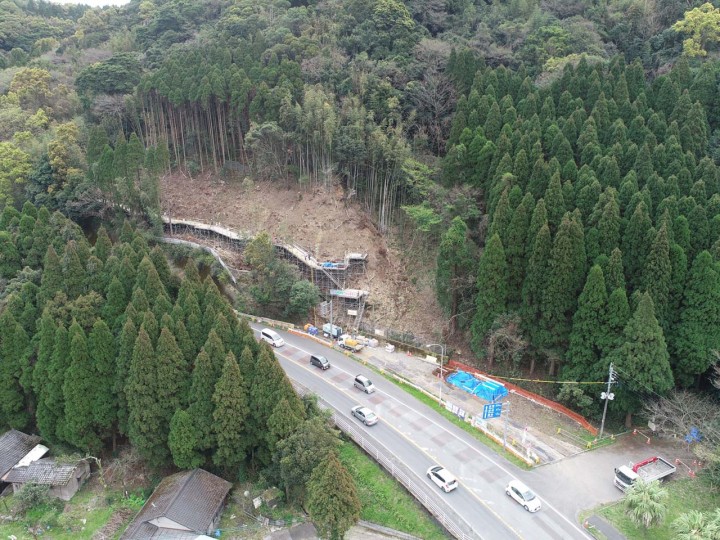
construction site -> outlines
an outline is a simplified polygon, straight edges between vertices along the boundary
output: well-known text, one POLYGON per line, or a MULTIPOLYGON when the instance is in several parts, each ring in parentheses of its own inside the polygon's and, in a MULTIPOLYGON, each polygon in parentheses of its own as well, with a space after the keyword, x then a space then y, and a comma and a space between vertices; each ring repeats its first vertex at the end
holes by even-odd
MULTIPOLYGON (((342 260, 320 260, 309 250, 296 244, 286 244, 272 239, 276 255, 297 268, 301 276, 315 285, 319 290, 324 299, 319 308, 319 313, 322 317, 344 323, 350 328, 357 330, 361 325, 367 304, 369 292, 365 290, 350 288, 354 280, 366 273, 368 253, 346 253, 342 260)), ((240 270, 231 264, 223 254, 229 252, 241 255, 248 244, 252 239, 252 235, 239 233, 225 228, 189 220, 175 219, 163 215, 165 242, 188 245, 193 248, 202 249, 212 254, 226 270, 235 283, 240 270), (200 243, 191 242, 196 238, 200 243)))

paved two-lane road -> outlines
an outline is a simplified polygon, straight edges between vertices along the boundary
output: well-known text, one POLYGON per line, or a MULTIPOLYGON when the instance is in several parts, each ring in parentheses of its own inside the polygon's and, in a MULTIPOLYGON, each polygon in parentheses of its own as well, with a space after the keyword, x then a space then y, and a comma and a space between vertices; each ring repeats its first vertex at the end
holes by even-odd
MULTIPOLYGON (((312 341, 282 332, 287 345, 275 350, 282 366, 290 378, 318 395, 338 412, 352 419, 377 446, 386 448, 400 464, 416 475, 418 484, 424 484, 436 504, 460 515, 477 537, 487 540, 520 538, 530 540, 590 538, 573 521, 556 510, 548 499, 551 494, 538 493, 544 505, 538 513, 531 514, 505 495, 505 487, 512 478, 524 479, 527 475, 502 458, 495 455, 468 434, 393 384, 346 356, 312 341), (448 494, 441 492, 424 474, 433 463, 442 465, 459 478, 460 488, 448 494), (368 428, 350 415, 350 408, 356 404, 367 405, 378 414, 381 422, 368 428), (354 376, 361 373, 369 377, 378 389, 374 394, 367 395, 353 386, 354 376), (333 366, 329 370, 323 371, 308 364, 310 352, 327 356, 333 366)), ((255 331, 262 326, 253 324, 255 331)))

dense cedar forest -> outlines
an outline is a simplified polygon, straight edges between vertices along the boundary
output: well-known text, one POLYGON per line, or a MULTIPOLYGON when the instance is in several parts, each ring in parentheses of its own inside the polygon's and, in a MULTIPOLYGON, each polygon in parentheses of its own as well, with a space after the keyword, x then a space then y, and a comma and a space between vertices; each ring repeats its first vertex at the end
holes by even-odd
MULTIPOLYGON (((211 282, 201 282, 190 264, 180 282, 160 251, 126 226, 114 245, 103 232, 92 247, 70 220, 130 218, 158 232, 160 176, 171 173, 241 182, 248 178, 275 183, 279 189, 340 186, 363 206, 379 231, 390 236, 411 229, 437 257, 434 287, 445 318, 445 339, 466 337, 477 360, 487 367, 587 382, 605 380, 612 362, 619 381, 610 414, 629 421, 647 399, 685 388, 705 389, 720 346, 720 114, 718 4, 671 0, 446 0, 252 0, 132 0, 127 6, 96 9, 55 5, 35 0, 0 0, 0 279, 2 333, 0 426, 36 427, 45 438, 94 452, 127 438, 154 464, 267 467, 282 476, 282 442, 301 419, 313 423, 312 406, 299 402, 268 350, 255 344, 247 326, 238 322, 211 282), (234 417, 242 418, 241 433, 227 427, 234 417), (151 364, 154 376, 136 366, 151 364)), ((601 409, 583 387, 565 385, 552 396, 592 417, 601 409)), ((288 305, 264 282, 264 307, 288 305)), ((317 296, 302 285, 296 316, 317 296)))
MULTIPOLYGON (((0 422, 3 426, 37 431, 47 443, 100 456, 104 449, 115 449, 118 441, 128 441, 151 467, 210 468, 233 480, 261 472, 286 491, 291 500, 303 501, 315 467, 328 461, 341 478, 347 475, 334 454, 339 440, 312 398, 299 398, 267 343, 258 343, 246 321, 239 319, 212 279, 201 280, 195 262, 188 260, 181 278, 173 272, 163 251, 157 246, 150 249, 142 233, 133 230, 126 221, 115 244, 102 227, 92 247, 80 227, 59 213, 25 203, 21 213, 7 205, 0 218, 0 239, 4 256, 0 270, 9 294, 0 318, 0 373, 5 384, 0 385, 0 422)), ((316 499, 323 496, 308 487, 307 496, 316 499)), ((353 487, 348 497, 357 501, 353 487)))

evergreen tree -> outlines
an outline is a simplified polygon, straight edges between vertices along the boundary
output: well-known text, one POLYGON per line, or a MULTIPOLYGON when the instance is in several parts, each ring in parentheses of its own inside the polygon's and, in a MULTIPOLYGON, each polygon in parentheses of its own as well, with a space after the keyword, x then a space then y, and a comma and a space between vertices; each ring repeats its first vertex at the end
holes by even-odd
POLYGON ((269 446, 266 434, 268 419, 271 415, 276 404, 285 398, 291 406, 297 410, 302 410, 302 405, 285 373, 278 362, 269 346, 263 345, 258 356, 255 369, 255 374, 263 374, 254 378, 250 391, 250 401, 255 412, 248 420, 248 432, 251 442, 256 445, 255 458, 265 465, 269 464, 275 448, 269 446))
POLYGON ((97 234, 97 239, 93 248, 94 253, 99 259, 105 263, 110 255, 112 248, 112 243, 104 226, 101 226, 97 234))
POLYGON ((156 463, 166 463, 170 457, 167 443, 171 421, 174 414, 181 406, 182 397, 188 392, 188 370, 181 352, 171 331, 167 328, 163 328, 158 339, 155 357, 155 395, 155 401, 153 409, 157 411, 157 416, 154 420, 160 428, 154 435, 155 441, 152 460, 156 463))
MULTIPOLYGON (((581 224, 569 214, 565 214, 553 244, 550 260, 550 267, 543 295, 541 308, 542 314, 542 323, 547 332, 552 336, 552 343, 562 349, 567 343, 570 331, 572 314, 575 312, 578 294, 581 290, 585 273, 586 257, 583 232, 581 224)), ((551 363, 551 375, 554 367, 551 363)))
POLYGON ((234 469, 244 462, 249 441, 246 435, 246 421, 249 414, 249 408, 248 399, 237 362, 231 351, 226 357, 222 373, 215 387, 212 399, 214 407, 212 428, 217 442, 217 448, 213 457, 213 463, 228 470, 234 469))
MULTIPOLYGON (((626 293, 624 288, 617 288, 613 290, 608 299, 607 316, 607 338, 602 348, 602 356, 606 357, 622 344, 624 339, 624 329, 630 318, 631 313, 626 293)), ((597 367, 601 370, 596 375, 602 378, 607 371, 607 362, 603 365, 597 367)))
POLYGON ((608 287, 608 292, 611 293, 618 288, 625 290, 625 280, 624 275, 622 253, 619 248, 614 248, 608 261, 606 269, 603 274, 606 276, 606 283, 608 287))
POLYGON ((135 345, 138 335, 137 330, 132 318, 128 317, 125 322, 118 339, 118 351, 115 369, 115 377, 113 383, 113 392, 117 406, 118 429, 121 434, 128 435, 128 425, 129 409, 126 391, 127 380, 129 375, 135 345))
POLYGON ((65 407, 65 426, 64 439, 71 444, 85 451, 96 452, 101 448, 101 441, 95 429, 94 408, 96 404, 96 393, 98 389, 94 376, 93 364, 89 354, 85 332, 75 320, 69 329, 70 351, 70 364, 65 375, 63 386, 63 392, 65 407))
POLYGON ((537 202, 533 211, 527 234, 526 252, 529 256, 533 253, 534 247, 534 243, 538 233, 542 226, 547 225, 547 213, 544 200, 540 198, 537 202))
POLYGON ((646 242, 649 229, 651 228, 651 222, 644 202, 640 202, 633 213, 623 235, 622 252, 624 258, 623 262, 629 284, 634 288, 639 285, 642 273, 649 247, 646 242))
POLYGON ((511 306, 518 306, 521 301, 522 284, 524 279, 527 262, 526 252, 527 238, 530 222, 530 209, 535 206, 531 194, 528 192, 514 211, 506 236, 508 246, 505 250, 508 264, 508 301, 511 306))
POLYGON ((52 245, 48 246, 44 261, 41 282, 40 295, 44 303, 54 297, 56 293, 63 290, 63 284, 62 265, 57 253, 52 245))
POLYGON ((550 267, 550 258, 552 247, 551 235, 548 227, 545 223, 539 231, 535 240, 532 254, 529 260, 526 276, 523 285, 522 295, 523 299, 523 321, 527 331, 531 337, 534 344, 539 347, 543 347, 549 343, 549 337, 540 324, 541 315, 542 297, 549 277, 550 267))
POLYGON ((17 273, 21 268, 22 259, 10 234, 4 231, 0 231, 0 253, 2 253, 2 259, 0 259, 0 278, 10 279, 14 278, 17 273))
POLYGON ((670 328, 673 329, 679 316, 684 291, 687 277, 688 265, 687 258, 683 249, 678 244, 671 244, 669 254, 671 269, 671 275, 667 314, 668 323, 670 328))
POLYGON ((197 450, 200 446, 199 434, 192 421, 190 414, 184 410, 180 409, 175 412, 171 421, 168 439, 168 443, 174 464, 181 469, 193 469, 202 466, 205 462, 204 456, 197 450))
POLYGON ((117 359, 117 352, 113 335, 104 320, 98 319, 94 324, 88 339, 89 351, 93 366, 91 373, 94 386, 94 404, 93 411, 95 424, 99 429, 100 435, 106 435, 114 426, 117 416, 117 400, 113 390, 116 376, 115 367, 117 359))
POLYGON ((641 293, 635 313, 624 328, 624 342, 608 356, 618 372, 622 383, 616 390, 616 398, 612 404, 626 414, 626 427, 632 427, 632 414, 640 410, 642 403, 642 395, 648 392, 663 394, 673 387, 673 377, 664 336, 655 316, 651 296, 647 293, 641 293))
POLYGON ((163 433, 163 426, 158 425, 162 420, 162 415, 159 409, 156 392, 157 388, 157 364, 151 340, 144 328, 140 328, 134 348, 125 390, 126 396, 133 396, 128 401, 128 434, 131 442, 143 457, 155 466, 163 465, 166 450, 166 440, 162 441, 158 435, 163 433))
POLYGON ((307 507, 313 521, 317 526, 321 535, 332 540, 341 540, 345 534, 360 518, 361 505, 352 476, 340 462, 335 452, 331 452, 313 471, 307 486, 307 507))
POLYGON ((574 315, 568 350, 566 356, 566 363, 563 369, 563 378, 570 380, 594 380, 595 368, 602 355, 602 350, 608 338, 607 290, 602 270, 599 265, 595 265, 590 270, 583 290, 578 300, 578 308, 574 315))
POLYGON ((676 365, 674 371, 678 383, 684 386, 690 386, 697 376, 701 375, 716 361, 713 352, 720 350, 720 283, 720 277, 709 252, 703 251, 696 258, 689 273, 684 293, 679 320, 675 332, 675 339, 672 341, 676 365))
POLYGON ((504 241, 510 221, 512 217, 512 211, 510 207, 509 194, 509 190, 506 188, 502 193, 494 209, 492 222, 488 234, 488 238, 490 238, 495 234, 499 235, 501 241, 504 241))
POLYGON ((70 348, 68 333, 63 324, 59 322, 55 334, 53 351, 47 371, 47 379, 41 396, 42 404, 37 411, 37 425, 43 437, 49 441, 55 442, 61 440, 64 429, 64 409, 63 384, 66 370, 69 364, 70 348))
POLYGON ((286 493, 286 500, 303 501, 305 488, 315 468, 331 453, 335 453, 339 442, 336 435, 322 416, 315 416, 301 423, 293 434, 279 442, 274 459, 275 463, 279 464, 281 483, 286 493))
POLYGON ((5 309, 0 316, 0 354, 0 376, 4 382, 0 387, 0 425, 22 430, 27 424, 30 418, 26 408, 25 397, 20 381, 22 376, 22 367, 23 361, 18 355, 25 355, 24 351, 19 350, 20 341, 17 334, 23 332, 22 328, 16 321, 12 314, 10 309, 5 309))
POLYGON ((199 446, 194 450, 201 451, 208 450, 214 446, 213 432, 212 428, 213 420, 213 405, 212 398, 219 375, 216 374, 209 356, 203 349, 197 356, 192 374, 188 413, 191 417, 192 423, 198 434, 197 439, 199 446))
POLYGON ((112 277, 107 291, 105 304, 102 312, 103 318, 108 324, 117 333, 124 323, 122 316, 128 304, 128 300, 125 289, 116 277, 112 277))
POLYGON ((175 278, 172 273, 164 252, 159 246, 154 246, 148 255, 155 268, 165 290, 169 294, 174 294, 177 290, 175 283, 175 278))
POLYGON ((278 442, 291 435, 304 420, 304 411, 292 407, 289 403, 287 399, 282 399, 274 408, 273 412, 268 419, 267 441, 269 446, 274 448, 278 442))
MULTIPOLYGON (((49 310, 45 310, 38 324, 38 346, 35 364, 33 371, 33 390, 36 396, 40 396, 44 388, 48 381, 48 371, 51 362, 55 339, 55 335, 57 328, 52 315, 49 310)), ((42 399, 38 399, 38 406, 41 406, 42 399)))
POLYGON ((499 235, 495 234, 490 238, 480 259, 478 270, 476 285, 478 293, 476 299, 476 310, 471 327, 472 335, 472 346, 476 354, 481 355, 483 350, 483 343, 486 335, 497 316, 505 312, 507 304, 508 290, 508 270, 504 250, 499 235))
POLYGON ((645 264, 642 277, 642 288, 650 294, 654 304, 656 316, 661 326, 666 332, 669 328, 667 312, 672 270, 669 255, 668 230, 663 226, 657 234, 645 264))
POLYGON ((80 261, 77 244, 74 240, 70 240, 66 246, 62 262, 62 268, 64 289, 69 299, 74 299, 81 295, 84 291, 83 285, 86 279, 86 275, 84 267, 80 261))
POLYGON ((436 276, 436 291, 438 300, 446 315, 451 318, 452 325, 456 325, 457 315, 463 299, 471 294, 471 271, 473 262, 471 257, 467 226, 460 217, 455 217, 452 222, 447 232, 443 235, 438 252, 436 276))
POLYGON ((552 233, 556 232, 566 211, 565 204, 562 192, 562 187, 559 173, 553 175, 545 192, 544 199, 547 210, 547 218, 548 224, 552 233))

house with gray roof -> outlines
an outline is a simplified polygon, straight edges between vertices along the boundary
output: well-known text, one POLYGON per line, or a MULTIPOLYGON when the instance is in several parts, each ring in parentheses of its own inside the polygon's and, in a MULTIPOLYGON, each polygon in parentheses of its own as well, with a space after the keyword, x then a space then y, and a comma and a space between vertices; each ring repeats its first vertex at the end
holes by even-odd
POLYGON ((3 481, 11 483, 15 492, 19 491, 25 484, 30 483, 49 486, 49 495, 68 502, 90 476, 90 466, 86 460, 81 459, 70 462, 59 462, 52 458, 43 458, 24 464, 20 463, 12 468, 2 477, 3 481))
POLYGON ((13 429, 0 436, 0 492, 1 494, 8 485, 2 479, 8 472, 11 469, 30 453, 38 444, 42 438, 38 436, 29 435, 13 429))
POLYGON ((188 540, 202 538, 206 535, 211 535, 218 526, 227 495, 233 484, 202 469, 195 469, 190 471, 184 471, 164 478, 120 538, 124 540, 145 540, 157 538, 188 540))

